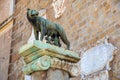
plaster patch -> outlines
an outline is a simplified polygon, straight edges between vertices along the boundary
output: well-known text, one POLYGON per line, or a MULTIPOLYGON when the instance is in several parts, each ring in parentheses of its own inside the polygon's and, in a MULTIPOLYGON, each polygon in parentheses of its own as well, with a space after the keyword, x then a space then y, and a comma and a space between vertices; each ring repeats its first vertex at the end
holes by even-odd
POLYGON ((99 71, 101 72, 85 77, 87 78, 81 79, 84 80, 109 80, 109 78, 108 71, 106 70, 102 71, 99 71))
POLYGON ((81 70, 81 74, 85 75, 89 75, 95 72, 97 72, 103 69, 104 68, 106 68, 106 70, 110 70, 109 64, 110 62, 113 58, 113 53, 115 49, 115 47, 110 43, 103 43, 105 44, 101 44, 86 51, 81 57, 80 66, 81 70))

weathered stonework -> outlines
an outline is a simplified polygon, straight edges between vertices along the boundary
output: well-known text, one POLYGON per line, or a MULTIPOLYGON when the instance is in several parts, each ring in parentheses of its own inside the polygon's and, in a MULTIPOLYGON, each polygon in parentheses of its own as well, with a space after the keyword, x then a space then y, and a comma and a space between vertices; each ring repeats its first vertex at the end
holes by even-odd
POLYGON ((66 8, 64 4, 65 2, 65 0, 53 0, 52 5, 54 10, 55 18, 58 18, 63 15, 64 12, 66 8))
MULTIPOLYGON (((56 19, 55 16, 53 7, 51 6, 53 1, 51 0, 31 0, 33 1, 27 0, 15 0, 14 9, 14 19, 12 31, 10 28, 10 31, 3 30, 2 35, 0 35, 0 41, 2 46, 0 46, 0 51, 2 52, 2 56, 6 56, 9 52, 11 56, 9 66, 9 72, 8 74, 9 80, 16 80, 20 79, 23 80, 24 78, 24 76, 22 72, 21 71, 21 65, 23 65, 23 62, 22 64, 20 56, 18 53, 19 48, 28 42, 28 40, 31 34, 32 28, 25 17, 27 8, 34 9, 38 10, 38 11, 45 8, 46 10, 46 15, 47 19, 62 25, 70 41, 71 45, 71 50, 76 52, 80 55, 84 50, 87 50, 97 45, 96 41, 98 41, 107 35, 109 36, 109 42, 113 44, 118 48, 118 50, 114 55, 113 61, 111 63, 111 69, 109 72, 110 75, 109 76, 111 80, 119 80, 120 78, 120 64, 119 66, 120 60, 120 36, 119 38, 120 30, 120 18, 119 20, 120 14, 120 5, 119 7, 120 1, 118 0, 65 0, 64 5, 66 8, 62 16, 56 19), (5 46, 8 44, 8 40, 12 41, 10 43, 11 47, 9 50, 8 46, 5 46), (5 38, 9 38, 8 34, 11 34, 10 40, 5 38), (3 43, 5 42, 6 44, 3 43)), ((9 12, 5 12, 10 8, 3 7, 3 5, 5 6, 9 6, 9 1, 7 0, 1 0, 0 3, 1 11, 0 13, 5 16, 0 16, 0 17, 4 17, 0 19, 6 20, 5 19, 5 18, 9 17, 5 15, 9 14, 9 12), (3 9, 4 11, 4 12, 2 11, 3 9)), ((70 80, 79 80, 80 78, 80 76, 77 77, 70 80)), ((2 65, 3 67, 1 68, 4 68, 4 65, 2 65)), ((3 60, 4 60, 4 58, 0 59, 3 60)))
POLYGON ((115 51, 117 48, 112 45, 113 44, 107 42, 107 39, 106 42, 103 43, 98 45, 99 46, 96 46, 86 51, 85 52, 81 57, 80 65, 80 69, 81 73, 80 71, 82 78, 82 79, 89 80, 87 79, 93 80, 97 80, 95 79, 102 80, 109 80, 110 76, 109 78, 109 72, 111 69, 110 62, 111 64, 111 62, 114 58, 113 56, 115 51))
POLYGON ((80 60, 79 55, 71 51, 63 49, 64 48, 60 48, 56 46, 48 44, 49 43, 44 43, 40 41, 35 41, 37 40, 33 41, 33 43, 29 43, 20 48, 19 54, 24 57, 24 60, 26 64, 23 68, 24 75, 25 74, 30 74, 37 71, 42 71, 47 70, 51 68, 59 69, 65 71, 71 75, 69 76, 77 76, 81 73, 79 73, 79 68, 76 63, 80 60))

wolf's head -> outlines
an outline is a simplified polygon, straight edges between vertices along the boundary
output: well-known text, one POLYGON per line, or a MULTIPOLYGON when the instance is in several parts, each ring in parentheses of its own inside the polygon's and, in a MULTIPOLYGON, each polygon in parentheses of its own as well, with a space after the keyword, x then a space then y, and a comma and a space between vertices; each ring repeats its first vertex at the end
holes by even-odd
POLYGON ((27 13, 28 17, 33 18, 38 16, 39 12, 36 10, 32 10, 28 8, 27 11, 27 13))

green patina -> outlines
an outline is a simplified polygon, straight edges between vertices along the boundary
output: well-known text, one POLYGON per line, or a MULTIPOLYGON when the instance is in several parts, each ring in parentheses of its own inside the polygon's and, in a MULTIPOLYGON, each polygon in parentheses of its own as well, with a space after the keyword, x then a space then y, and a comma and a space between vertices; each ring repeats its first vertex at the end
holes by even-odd
POLYGON ((35 10, 28 9, 27 12, 27 18, 28 20, 32 25, 34 29, 34 33, 36 40, 39 40, 39 31, 41 34, 40 40, 43 41, 44 38, 44 36, 47 41, 47 43, 48 43, 61 47, 60 40, 60 39, 67 45, 67 49, 70 49, 70 43, 67 38, 64 30, 59 24, 52 22, 39 16, 38 17, 39 12, 35 10))
POLYGON ((38 40, 36 40, 31 43, 29 43, 21 47, 19 53, 23 58, 24 56, 24 60, 26 64, 23 68, 23 70, 24 74, 28 74, 32 73, 36 71, 45 70, 50 69, 48 68, 52 67, 54 60, 52 63, 52 58, 55 58, 57 61, 57 59, 66 61, 71 64, 71 62, 73 63, 77 63, 80 59, 79 55, 78 54, 74 52, 69 50, 65 50, 64 48, 56 47, 58 46, 51 45, 47 43, 42 42, 38 40))
POLYGON ((23 56, 23 57, 27 57, 25 58, 24 58, 26 62, 27 63, 31 62, 31 61, 36 59, 37 58, 41 56, 46 55, 59 58, 65 60, 72 62, 76 62, 80 60, 78 59, 80 59, 78 54, 72 51, 68 50, 66 50, 63 48, 58 47, 53 45, 47 44, 49 43, 44 43, 38 40, 34 40, 36 41, 32 41, 34 42, 32 43, 27 44, 20 48, 20 50, 19 54, 23 56))
POLYGON ((33 61, 25 66, 24 65, 22 72, 23 70, 24 74, 29 74, 36 71, 43 70, 48 70, 46 69, 50 68, 51 62, 50 61, 50 57, 48 56, 45 56, 41 57, 33 61))

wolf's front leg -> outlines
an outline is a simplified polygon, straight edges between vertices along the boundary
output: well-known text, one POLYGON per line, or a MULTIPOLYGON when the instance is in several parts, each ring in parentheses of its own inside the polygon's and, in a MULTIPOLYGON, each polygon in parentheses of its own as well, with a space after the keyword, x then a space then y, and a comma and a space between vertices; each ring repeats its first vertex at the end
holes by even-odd
POLYGON ((35 39, 38 40, 39 40, 39 32, 35 30, 34 31, 35 39))
POLYGON ((41 35, 40 40, 43 41, 43 39, 45 35, 45 34, 44 30, 41 30, 41 35))
POLYGON ((41 35, 40 40, 43 41, 43 39, 46 33, 45 24, 44 22, 41 22, 40 26, 41 30, 41 35))
POLYGON ((44 35, 41 34, 40 40, 43 41, 44 35))

